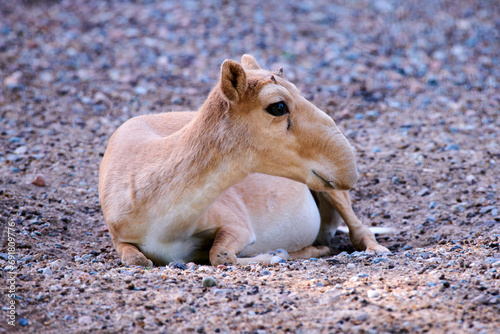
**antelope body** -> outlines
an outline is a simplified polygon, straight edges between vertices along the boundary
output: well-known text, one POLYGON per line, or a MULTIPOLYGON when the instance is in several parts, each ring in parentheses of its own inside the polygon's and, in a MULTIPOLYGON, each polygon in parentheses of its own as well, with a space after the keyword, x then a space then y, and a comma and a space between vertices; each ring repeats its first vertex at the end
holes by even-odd
POLYGON ((352 211, 347 191, 356 183, 358 177, 353 151, 331 118, 304 98, 294 85, 284 79, 281 72, 274 73, 261 69, 253 57, 244 54, 241 64, 228 59, 221 65, 221 79, 198 112, 177 112, 135 117, 124 123, 111 137, 100 168, 99 181, 100 203, 115 247, 126 264, 149 266, 152 261, 160 266, 173 261, 209 261, 214 265, 225 263, 244 263, 270 260, 269 251, 279 248, 286 250, 293 258, 327 255, 330 248, 323 246, 310 246, 315 243, 327 245, 336 230, 341 216, 349 227, 351 239, 356 248, 374 252, 384 252, 388 250, 377 244, 372 232, 360 223, 352 211))

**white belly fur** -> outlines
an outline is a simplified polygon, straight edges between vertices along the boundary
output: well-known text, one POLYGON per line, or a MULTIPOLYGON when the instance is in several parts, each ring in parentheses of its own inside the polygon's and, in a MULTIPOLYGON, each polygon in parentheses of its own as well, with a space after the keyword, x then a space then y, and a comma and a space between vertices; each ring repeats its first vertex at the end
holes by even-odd
MULTIPOLYGON (((251 226, 256 238, 256 242, 248 246, 237 256, 242 257, 250 257, 278 249, 284 249, 290 252, 298 251, 312 244, 315 240, 319 232, 321 221, 319 210, 309 189, 303 184, 287 180, 289 187, 286 187, 280 195, 287 197, 282 206, 279 202, 280 196, 275 198, 274 207, 268 205, 268 210, 249 210, 251 226)), ((272 197, 268 197, 268 201, 273 201, 272 197)))
MULTIPOLYGON (((306 185, 287 179, 259 174, 252 174, 224 196, 231 195, 241 197, 248 211, 248 221, 255 236, 255 243, 248 245, 237 257, 250 257, 280 249, 284 249, 289 252, 298 251, 312 244, 315 240, 319 231, 321 222, 320 213, 312 195, 306 185)), ((166 240, 165 233, 168 229, 157 222, 144 241, 142 245, 138 245, 142 252, 149 258, 160 264, 167 264, 173 261, 187 262, 192 261, 192 254, 203 242, 194 234, 210 230, 209 226, 204 226, 201 231, 195 227, 172 239, 166 240)))

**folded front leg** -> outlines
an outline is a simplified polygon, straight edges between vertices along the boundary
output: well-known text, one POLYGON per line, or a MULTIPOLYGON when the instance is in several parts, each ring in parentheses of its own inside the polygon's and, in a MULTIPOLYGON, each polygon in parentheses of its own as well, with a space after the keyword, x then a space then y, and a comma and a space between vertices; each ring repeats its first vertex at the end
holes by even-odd
POLYGON ((348 227, 349 229, 349 236, 354 247, 358 250, 373 254, 391 253, 386 247, 379 245, 374 234, 370 229, 370 228, 362 224, 353 211, 348 191, 334 190, 322 193, 332 206, 340 215, 348 227))
POLYGON ((214 266, 225 263, 232 264, 238 263, 237 256, 244 248, 254 240, 254 235, 250 228, 237 224, 219 227, 209 254, 211 264, 214 266))
POLYGON ((154 263, 144 255, 135 245, 128 243, 121 242, 117 242, 116 247, 117 251, 121 256, 123 264, 124 263, 127 265, 135 266, 152 267, 154 263))

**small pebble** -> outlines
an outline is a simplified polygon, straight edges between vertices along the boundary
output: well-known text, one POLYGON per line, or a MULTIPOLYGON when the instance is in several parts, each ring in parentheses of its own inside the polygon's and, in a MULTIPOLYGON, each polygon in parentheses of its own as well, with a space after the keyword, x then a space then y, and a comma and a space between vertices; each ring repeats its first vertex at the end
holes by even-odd
POLYGON ((469 185, 473 185, 473 184, 477 183, 477 180, 475 176, 473 175, 467 175, 466 180, 469 185))
POLYGON ((454 260, 450 260, 446 265, 446 267, 448 267, 456 265, 456 261, 454 260))
POLYGON ((369 314, 365 312, 362 312, 355 316, 356 321, 360 322, 364 322, 370 319, 370 318, 369 314))
POLYGON ((14 150, 14 154, 18 155, 22 155, 26 153, 28 149, 27 146, 22 146, 18 147, 18 148, 14 150))
POLYGON ((172 262, 169 264, 169 268, 176 269, 186 270, 187 268, 187 267, 184 263, 180 262, 172 262))
POLYGON ((5 86, 10 89, 16 88, 20 85, 23 74, 21 71, 16 71, 11 74, 5 77, 4 82, 5 86))
POLYGON ((145 318, 144 314, 139 311, 135 311, 133 314, 134 319, 139 320, 145 319, 145 318))
POLYGON ((41 187, 45 187, 47 183, 45 177, 42 175, 37 175, 33 181, 31 183, 34 185, 41 187))
POLYGON ((42 274, 46 276, 52 276, 52 270, 51 272, 50 268, 47 267, 42 270, 42 274))
POLYGON ((175 96, 171 98, 170 103, 174 105, 181 105, 185 102, 184 98, 176 96, 175 96))
POLYGON ((24 327, 25 325, 26 327, 29 323, 29 321, 28 320, 24 318, 20 318, 19 320, 19 324, 24 327))
POLYGON ((380 112, 377 110, 370 110, 366 112, 366 117, 371 120, 375 120, 380 116, 380 112))
POLYGON ((380 293, 378 291, 372 290, 368 290, 367 293, 368 298, 374 299, 380 297, 380 293))
POLYGON ((42 158, 46 155, 42 153, 38 153, 40 154, 36 154, 32 155, 33 158, 37 160, 43 159, 42 158))
POLYGON ((58 291, 62 289, 62 285, 61 284, 57 284, 55 285, 51 285, 50 287, 50 291, 58 291))
POLYGON ((418 197, 419 195, 421 197, 426 196, 430 194, 430 190, 428 188, 425 188, 421 189, 418 193, 418 197))
POLYGON ((226 294, 231 293, 234 291, 231 289, 214 289, 211 291, 215 294, 226 294))
POLYGON ((485 214, 490 212, 494 210, 495 209, 497 208, 493 206, 486 206, 488 207, 484 207, 480 209, 479 213, 481 214, 485 214))
POLYGON ((97 102, 103 102, 108 100, 108 99, 105 94, 101 92, 98 92, 94 94, 93 99, 97 102))
POLYGON ((456 204, 451 207, 452 212, 456 214, 457 213, 459 213, 465 211, 465 209, 463 205, 461 204, 456 204))
POLYGON ((484 294, 483 294, 474 298, 471 302, 474 303, 484 304, 488 304, 488 295, 484 294))
POLYGON ((90 325, 92 322, 92 318, 89 316, 81 316, 78 320, 78 324, 83 326, 90 325))
POLYGON ((375 264, 382 263, 380 262, 385 262, 388 260, 384 258, 375 258, 372 263, 375 264))
POLYGON ((148 91, 145 87, 139 86, 138 86, 134 88, 134 93, 138 94, 139 95, 143 95, 147 93, 148 91))
POLYGON ((456 144, 450 144, 446 146, 445 150, 448 151, 456 151, 460 150, 460 146, 456 144))
POLYGON ((491 257, 487 257, 489 258, 486 258, 484 262, 487 264, 494 264, 496 262, 500 261, 500 258, 491 257))
POLYGON ((270 264, 273 265, 280 263, 286 263, 286 260, 285 260, 278 256, 273 256, 270 260, 270 264))
POLYGON ((218 285, 214 277, 208 276, 209 277, 204 277, 202 281, 202 286, 206 288, 208 287, 212 287, 218 285))

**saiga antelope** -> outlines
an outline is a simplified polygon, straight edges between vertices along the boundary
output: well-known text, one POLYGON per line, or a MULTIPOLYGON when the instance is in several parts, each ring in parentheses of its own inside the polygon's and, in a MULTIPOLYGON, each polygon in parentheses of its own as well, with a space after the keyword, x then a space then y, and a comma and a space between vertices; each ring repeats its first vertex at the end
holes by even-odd
POLYGON ((284 248, 293 259, 327 255, 330 251, 327 246, 336 230, 341 217, 348 224, 353 245, 358 249, 374 253, 389 251, 378 244, 372 232, 359 221, 352 210, 347 190, 356 183, 358 176, 353 150, 332 119, 304 98, 293 84, 284 79, 282 71, 270 72, 261 68, 252 56, 244 55, 241 64, 231 60, 223 61, 220 80, 198 112, 173 112, 132 118, 119 127, 110 139, 99 172, 99 199, 114 245, 125 264, 146 266, 167 264, 173 261, 209 261, 213 265, 225 263, 247 263, 251 261, 270 261, 269 251, 284 248))

